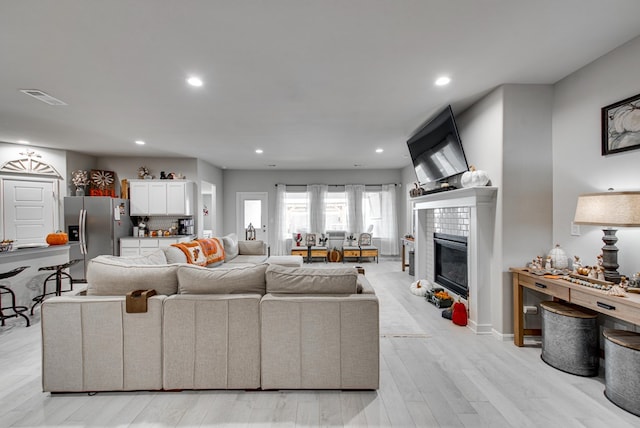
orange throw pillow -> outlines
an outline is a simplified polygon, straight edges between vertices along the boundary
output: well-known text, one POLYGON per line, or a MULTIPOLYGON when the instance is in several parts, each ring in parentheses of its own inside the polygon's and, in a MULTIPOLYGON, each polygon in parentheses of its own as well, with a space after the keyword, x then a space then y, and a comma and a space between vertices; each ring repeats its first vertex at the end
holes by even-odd
POLYGON ((224 261, 225 257, 225 253, 223 244, 219 240, 218 238, 206 238, 202 239, 198 239, 197 242, 199 242, 201 246, 205 256, 207 265, 213 263, 224 261))
POLYGON ((201 266, 207 266, 207 259, 201 246, 198 241, 192 241, 190 242, 172 244, 170 245, 178 248, 185 254, 187 259, 187 263, 196 265, 201 266))

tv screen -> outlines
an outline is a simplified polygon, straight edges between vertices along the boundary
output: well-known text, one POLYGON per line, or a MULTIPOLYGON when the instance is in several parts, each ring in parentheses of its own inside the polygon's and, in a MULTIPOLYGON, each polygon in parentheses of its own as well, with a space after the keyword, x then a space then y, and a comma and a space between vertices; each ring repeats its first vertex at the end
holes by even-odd
POLYGON ((464 172, 468 170, 468 166, 450 104, 435 116, 407 142, 416 173, 417 179, 420 184, 435 183, 464 172))

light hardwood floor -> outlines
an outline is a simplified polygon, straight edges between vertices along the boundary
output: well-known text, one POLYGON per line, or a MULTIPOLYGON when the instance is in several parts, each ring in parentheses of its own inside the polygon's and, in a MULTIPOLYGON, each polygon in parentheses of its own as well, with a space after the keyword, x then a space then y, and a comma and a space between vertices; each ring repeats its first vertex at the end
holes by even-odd
POLYGON ((640 419, 616 407, 603 396, 603 377, 587 378, 570 375, 551 368, 541 361, 539 347, 516 348, 512 342, 501 342, 490 336, 479 336, 442 318, 438 309, 408 292, 408 287, 413 278, 400 270, 400 261, 382 261, 378 263, 363 263, 367 276, 375 287, 381 303, 381 388, 377 391, 280 391, 274 392, 214 391, 154 392, 81 394, 50 394, 41 392, 40 373, 40 326, 36 314, 33 327, 25 328, 23 321, 9 320, 7 327, 0 327, 0 427, 56 427, 115 426, 119 427, 288 426, 505 427, 639 427, 640 419))

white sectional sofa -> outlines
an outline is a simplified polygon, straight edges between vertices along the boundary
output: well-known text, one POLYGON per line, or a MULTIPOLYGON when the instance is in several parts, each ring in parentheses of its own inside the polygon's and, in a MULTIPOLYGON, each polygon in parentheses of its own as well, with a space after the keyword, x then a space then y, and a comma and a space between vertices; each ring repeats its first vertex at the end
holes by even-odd
POLYGON ((54 392, 208 389, 377 389, 379 384, 379 355, 378 300, 369 282, 353 268, 324 269, 294 268, 276 265, 243 263, 233 267, 231 263, 212 269, 185 264, 169 264, 159 252, 146 257, 118 258, 101 256, 91 261, 88 267, 88 284, 86 290, 48 299, 42 305, 42 324, 43 390, 54 392), (159 293, 149 299, 147 313, 126 313, 126 292, 152 288, 159 293))

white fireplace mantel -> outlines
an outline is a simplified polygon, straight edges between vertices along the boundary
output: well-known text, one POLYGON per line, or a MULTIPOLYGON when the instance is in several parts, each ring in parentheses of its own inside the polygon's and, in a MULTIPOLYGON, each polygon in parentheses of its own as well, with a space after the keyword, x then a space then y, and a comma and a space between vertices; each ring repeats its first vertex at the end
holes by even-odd
POLYGON ((467 244, 468 257, 467 272, 469 296, 466 302, 469 312, 469 328, 478 334, 491 334, 492 330, 491 311, 491 265, 493 250, 496 202, 498 189, 494 187, 474 187, 441 192, 413 198, 412 203, 415 225, 415 266, 416 278, 427 278, 427 267, 429 263, 433 264, 434 260, 427 260, 427 245, 433 245, 433 236, 428 236, 427 227, 427 211, 442 208, 469 207, 470 220, 467 244))

